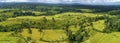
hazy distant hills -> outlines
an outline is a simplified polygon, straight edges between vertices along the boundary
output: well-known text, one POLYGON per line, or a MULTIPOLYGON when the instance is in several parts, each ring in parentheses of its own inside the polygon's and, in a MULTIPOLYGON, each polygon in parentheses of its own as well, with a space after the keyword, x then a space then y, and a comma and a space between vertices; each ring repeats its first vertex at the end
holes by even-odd
POLYGON ((29 7, 36 8, 36 6, 42 6, 40 5, 44 6, 48 6, 47 7, 51 6, 64 7, 64 6, 67 7, 72 7, 79 8, 83 8, 96 9, 120 9, 120 6, 118 5, 92 5, 80 4, 76 3, 72 4, 52 4, 44 3, 40 3, 26 2, 11 2, 13 3, 9 2, 1 2, 0 4, 0 8, 17 8, 25 6, 23 7, 29 7))
POLYGON ((44 3, 57 4, 80 4, 93 5, 120 5, 120 0, 0 0, 0 2, 12 2, 10 3, 17 2, 26 2, 39 3, 44 3))

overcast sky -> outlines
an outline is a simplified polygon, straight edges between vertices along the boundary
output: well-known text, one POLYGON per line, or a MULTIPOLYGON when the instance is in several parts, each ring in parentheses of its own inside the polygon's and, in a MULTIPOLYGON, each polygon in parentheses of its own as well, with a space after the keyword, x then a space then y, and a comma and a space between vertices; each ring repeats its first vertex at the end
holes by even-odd
POLYGON ((67 3, 71 4, 74 3, 87 4, 103 4, 107 5, 108 4, 109 5, 110 4, 114 5, 113 4, 119 5, 118 4, 120 5, 120 0, 0 0, 0 2, 34 2, 47 3, 67 3))

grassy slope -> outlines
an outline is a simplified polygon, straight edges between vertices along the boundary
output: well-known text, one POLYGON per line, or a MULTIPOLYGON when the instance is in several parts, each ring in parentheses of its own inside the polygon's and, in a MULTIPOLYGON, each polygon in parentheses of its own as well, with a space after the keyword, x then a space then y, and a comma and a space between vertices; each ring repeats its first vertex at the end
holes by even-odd
POLYGON ((97 33, 93 35, 95 36, 91 36, 90 39, 82 43, 120 43, 119 39, 120 41, 120 32, 115 32, 108 34, 97 32, 97 33))
MULTIPOLYGON (((120 32, 107 33, 103 33, 96 31, 92 32, 95 33, 91 36, 90 36, 89 40, 82 42, 85 43, 120 43, 119 39, 120 41, 120 32)), ((94 27, 98 30, 102 31, 103 30, 105 25, 104 24, 104 20, 99 20, 101 21, 93 22, 94 23, 94 27)))
MULTIPOLYGON (((101 32, 94 31, 93 35, 89 38, 90 39, 82 43, 120 43, 120 40, 119 42, 120 38, 120 32, 116 32, 108 34, 104 33, 99 33, 101 32)), ((50 18, 55 17, 56 19, 67 18, 77 17, 82 16, 90 17, 103 16, 99 14, 99 15, 94 14, 90 13, 73 13, 67 12, 69 13, 65 13, 52 16, 47 16, 48 19, 52 19, 50 18), (70 17, 68 17, 68 15, 73 15, 70 17)), ((63 30, 53 30, 55 31, 51 30, 45 30, 45 36, 43 38, 46 40, 55 40, 60 39, 58 38, 62 36, 60 36, 62 33, 65 39, 67 36, 65 36, 65 34, 63 30), (47 37, 48 36, 50 37, 47 37)), ((9 43, 14 43, 18 40, 15 40, 19 38, 15 37, 9 37, 8 39, 8 36, 10 33, 1 34, 4 32, 1 32, 0 34, 1 38, 0 36, 0 43, 6 43, 6 41, 1 41, 2 40, 9 40, 9 43)), ((28 19, 26 18, 36 20, 41 18, 44 16, 36 16, 38 17, 30 16, 23 16, 15 18, 10 18, 7 20, 12 22, 13 20, 20 19, 28 19)), ((33 29, 33 34, 31 35, 32 39, 36 41, 38 43, 47 43, 45 42, 39 41, 40 35, 41 34, 37 31, 39 30, 33 29)), ((98 30, 102 31, 104 28, 104 20, 99 20, 101 21, 93 22, 94 23, 94 27, 98 30)), ((27 30, 26 30, 21 34, 25 37, 29 36, 29 33, 28 35, 27 30)), ((74 26, 71 26, 70 29, 74 31, 78 31, 76 30, 75 30, 74 26)), ((4 25, 4 22, 0 22, 1 25, 3 23, 4 25)), ((67 41, 63 42, 60 43, 67 43, 67 41)), ((7 26, 6 22, 5 23, 7 26)))

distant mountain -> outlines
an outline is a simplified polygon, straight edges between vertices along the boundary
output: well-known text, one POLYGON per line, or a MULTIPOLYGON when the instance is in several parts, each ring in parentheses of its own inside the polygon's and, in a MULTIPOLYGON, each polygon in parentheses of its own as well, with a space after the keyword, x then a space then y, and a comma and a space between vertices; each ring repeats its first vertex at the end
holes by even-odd
POLYGON ((27 2, 11 2, 13 3, 9 2, 1 2, 0 4, 0 8, 12 8, 16 7, 17 8, 22 7, 24 5, 26 7, 31 7, 42 6, 40 5, 45 6, 64 6, 75 7, 86 8, 99 9, 99 8, 102 9, 120 9, 120 6, 118 5, 95 5, 81 4, 77 3, 67 4, 62 3, 58 4, 51 4, 45 3, 41 3, 27 2), (18 7, 18 6, 19 6, 20 7, 18 7))
POLYGON ((78 3, 76 4, 81 4, 94 5, 120 5, 119 1, 120 3, 120 0, 0 0, 0 2, 28 2, 41 3, 45 3, 58 4, 73 4, 78 3))

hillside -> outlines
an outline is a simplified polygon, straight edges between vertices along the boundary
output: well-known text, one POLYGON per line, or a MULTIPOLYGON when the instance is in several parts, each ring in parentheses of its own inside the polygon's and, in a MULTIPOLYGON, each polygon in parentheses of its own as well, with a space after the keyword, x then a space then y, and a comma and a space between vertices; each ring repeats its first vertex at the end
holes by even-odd
POLYGON ((15 4, 9 4, 2 6, 0 6, 0 39, 0 43, 120 43, 120 28, 119 23, 120 25, 120 19, 119 15, 120 10, 118 9, 113 9, 109 8, 105 10, 106 9, 99 8, 101 9, 96 9, 98 7, 95 7, 95 9, 89 7, 90 8, 83 8, 77 5, 72 7, 71 5, 65 5, 67 6, 61 5, 56 5, 42 4, 36 5, 38 4, 33 4, 31 5, 27 3, 28 4, 22 4, 19 3, 15 4))

